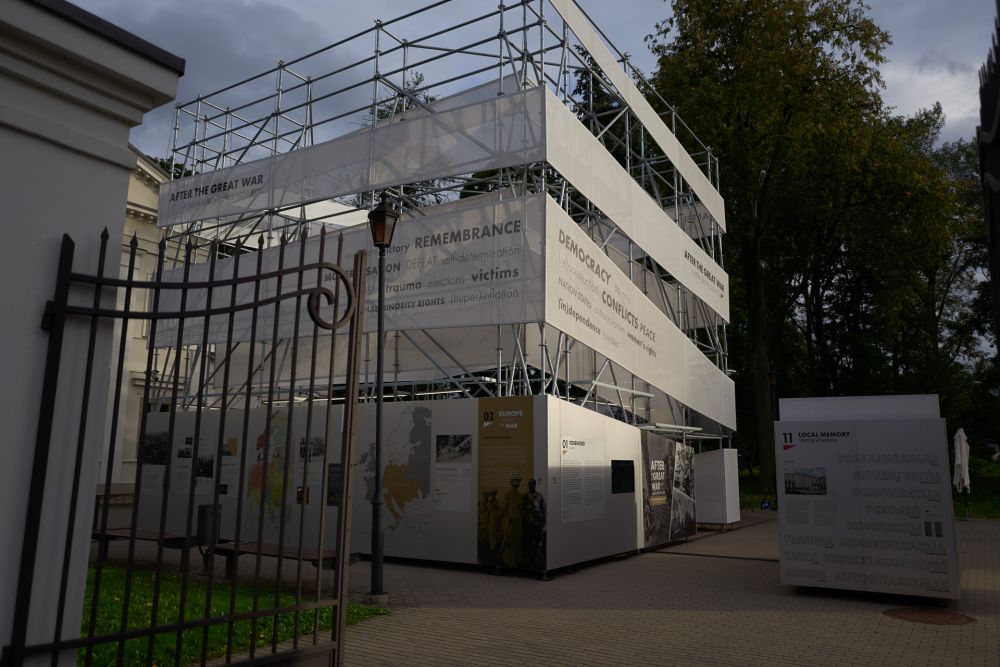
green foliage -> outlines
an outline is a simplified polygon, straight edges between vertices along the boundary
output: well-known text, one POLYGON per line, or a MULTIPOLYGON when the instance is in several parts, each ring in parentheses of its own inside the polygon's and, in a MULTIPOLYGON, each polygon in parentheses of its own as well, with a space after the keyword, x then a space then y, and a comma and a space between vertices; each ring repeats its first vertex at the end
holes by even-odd
POLYGON ((173 179, 177 179, 193 175, 198 172, 189 169, 185 169, 183 163, 175 162, 171 158, 153 157, 151 160, 173 179))
MULTIPOLYGON (((106 565, 102 568, 100 597, 97 608, 96 635, 116 632, 120 629, 126 573, 124 566, 106 565)), ((151 619, 154 583, 154 571, 138 568, 133 574, 127 628, 149 628, 151 619)), ((317 612, 284 613, 277 616, 277 642, 311 633, 318 620, 318 630, 330 630, 333 622, 333 609, 323 608, 317 612)), ((165 573, 161 576, 157 620, 159 625, 177 622, 180 605, 181 578, 177 573, 165 573)), ((188 581, 184 619, 205 618, 207 590, 204 579, 192 575, 188 581)), ((180 664, 191 664, 200 661, 204 632, 199 628, 183 631, 180 664)), ((156 665, 173 664, 176 656, 176 633, 165 633, 155 637, 152 663, 156 665)), ((207 656, 211 659, 225 655, 229 626, 224 623, 210 626, 207 631, 207 656)), ((232 588, 229 582, 217 581, 212 588, 210 616, 229 614, 232 588)), ((125 664, 145 664, 149 639, 129 639, 125 644, 125 664)), ((236 653, 249 649, 252 628, 250 620, 233 623, 233 649, 236 653)), ((348 606, 346 622, 350 625, 374 616, 388 614, 388 609, 352 604, 348 606)), ((236 587, 235 612, 250 612, 254 607, 254 587, 244 584, 236 587)), ((97 645, 93 653, 93 664, 115 664, 118 644, 97 645)), ((270 646, 274 626, 274 617, 259 619, 256 628, 256 644, 270 646)), ((258 591, 259 609, 274 608, 275 591, 265 586, 258 591)), ((92 566, 88 573, 84 610, 90 610, 95 572, 92 566)), ((281 592, 279 604, 285 606, 295 604, 295 595, 281 592)), ((86 650, 80 650, 78 664, 84 664, 86 650)), ((85 637, 89 632, 86 621, 81 631, 85 637)))
POLYGON ((890 36, 870 19, 861 0, 673 0, 673 14, 647 38, 659 62, 651 82, 720 159, 722 192, 725 198, 728 232, 724 240, 734 313, 730 336, 730 366, 736 369, 739 447, 759 452, 765 491, 774 489, 769 375, 775 374, 780 397, 896 393, 938 393, 951 429, 963 424, 971 438, 999 439, 1000 381, 984 353, 988 318, 984 286, 985 244, 974 145, 966 141, 936 146, 944 118, 939 104, 908 117, 896 115, 883 104, 880 71, 890 36))
POLYGON ((763 482, 758 472, 754 475, 754 469, 746 471, 740 471, 739 480, 739 486, 740 506, 741 510, 760 510, 762 500, 767 499, 771 501, 772 508, 775 507, 775 493, 765 492, 763 482))
POLYGON ((956 517, 966 517, 982 519, 1000 519, 1000 462, 972 457, 970 461, 970 480, 971 488, 970 492, 957 493, 952 486, 954 513, 956 517))

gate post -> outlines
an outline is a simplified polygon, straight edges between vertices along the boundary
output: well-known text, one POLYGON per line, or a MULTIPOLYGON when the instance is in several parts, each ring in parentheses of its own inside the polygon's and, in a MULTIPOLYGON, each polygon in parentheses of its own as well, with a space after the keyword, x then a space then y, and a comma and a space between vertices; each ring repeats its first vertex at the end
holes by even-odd
POLYGON ((57 389, 74 251, 74 244, 70 237, 63 234, 54 297, 46 306, 41 328, 49 334, 32 468, 14 611, 11 642, 0 659, 3 667, 23 664, 23 651, 26 644, 29 608, 34 577, 39 535, 39 524, 37 520, 41 515, 57 389))

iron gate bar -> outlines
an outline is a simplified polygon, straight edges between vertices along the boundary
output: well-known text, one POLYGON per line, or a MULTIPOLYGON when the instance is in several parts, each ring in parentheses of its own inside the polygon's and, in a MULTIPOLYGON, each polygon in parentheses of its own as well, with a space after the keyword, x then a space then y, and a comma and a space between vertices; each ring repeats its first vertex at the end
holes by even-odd
MULTIPOLYGON (((335 598, 346 600, 348 576, 346 565, 348 561, 346 552, 350 544, 351 518, 351 477, 348 466, 353 459, 353 447, 356 443, 358 400, 360 379, 356 370, 360 352, 360 344, 364 323, 364 319, 359 296, 355 306, 357 316, 352 319, 346 367, 355 371, 348 374, 346 381, 341 446, 340 502, 338 508, 338 543, 341 547, 336 554, 336 583, 335 598)), ((338 666, 342 659, 341 642, 346 626, 346 605, 338 605, 331 640, 336 642, 338 666)), ((359 295, 364 294, 367 254, 359 251, 354 258, 354 294, 359 295)))
MULTIPOLYGON (((86 428, 90 401, 91 377, 93 369, 98 320, 91 318, 87 348, 81 406, 73 480, 71 487, 71 499, 67 524, 57 609, 53 641, 58 641, 61 637, 64 618, 66 591, 71 561, 74 528, 79 490, 83 452, 86 441, 86 428)), ((97 274, 103 277, 109 234, 105 226, 100 236, 100 245, 97 274)), ((94 289, 93 308, 99 307, 104 292, 99 286, 94 289)), ((53 652, 51 659, 52 667, 58 667, 59 652, 53 652)))
MULTIPOLYGON (((306 409, 306 452, 303 469, 303 490, 304 494, 299 513, 298 548, 296 563, 296 584, 295 603, 300 604, 302 597, 302 573, 305 514, 305 508, 309 501, 307 486, 311 457, 311 447, 313 420, 313 400, 315 385, 316 359, 318 343, 318 326, 313 321, 310 358, 308 399, 306 409)), ((300 615, 297 611, 294 616, 293 629, 293 647, 298 648, 299 642, 300 615)), ((318 257, 322 261, 325 251, 325 235, 321 229, 319 241, 318 257)), ((317 544, 321 556, 326 545, 321 536, 317 544)), ((326 498, 321 480, 321 490, 319 502, 324 503, 326 498)), ((327 449, 327 431, 323 432, 324 454, 327 449)), ((322 282, 322 273, 317 271, 316 279, 319 286, 322 282)), ((308 229, 303 232, 302 241, 303 247, 308 234, 308 229)), ((321 476, 326 470, 325 465, 321 471, 321 476)), ((294 390, 294 383, 291 383, 291 390, 294 390)), ((317 572, 322 568, 317 567, 317 572)))
MULTIPOLYGON (((294 393, 298 356, 298 345, 301 309, 301 300, 296 299, 292 339, 290 343, 292 350, 292 356, 290 369, 289 398, 287 412, 283 474, 281 490, 282 498, 282 508, 286 507, 289 471, 292 464, 292 429, 295 404, 294 393)), ((280 605, 281 580, 284 558, 278 558, 275 579, 275 606, 280 605)), ((279 521, 278 552, 283 554, 286 522, 286 512, 282 511, 279 521)), ((272 653, 277 651, 278 633, 278 622, 273 622, 272 627, 272 653)), ((299 257, 298 262, 300 266, 305 262, 305 238, 299 242, 299 257)), ((303 284, 303 272, 297 272, 297 289, 301 292, 303 284)), ((311 444, 310 439, 311 435, 307 428, 306 437, 306 456, 308 461, 308 454, 311 444)), ((307 477, 303 478, 303 494, 307 493, 307 477)), ((308 499, 303 496, 302 503, 303 511, 308 499)), ((301 541, 299 547, 299 558, 301 563, 301 541)), ((295 614, 295 621, 296 630, 298 614, 295 614)), ((323 545, 319 544, 319 549, 322 554, 323 545)))
MULTIPOLYGON (((254 307, 252 312, 250 345, 247 369, 246 393, 241 438, 244 448, 250 447, 248 441, 250 408, 253 392, 253 376, 256 370, 254 363, 254 350, 257 332, 258 310, 258 302, 260 290, 260 279, 254 282, 254 307)), ((240 549, 242 527, 243 493, 237 495, 237 510, 234 528, 234 544, 236 549, 240 549)), ((233 573, 231 584, 229 613, 234 615, 236 607, 236 593, 239 575, 238 566, 233 573)), ((227 647, 226 660, 228 664, 232 659, 232 642, 235 629, 235 622, 229 622, 227 630, 227 647)), ((263 236, 258 238, 258 249, 256 259, 256 276, 262 276, 263 236)), ((240 478, 239 487, 242 491, 245 480, 246 466, 246 454, 240 457, 240 478)), ((273 356, 273 346, 269 353, 273 356)), ((265 362, 262 358, 261 365, 265 362)))
MULTIPOLYGON (((185 245, 183 275, 180 297, 180 313, 177 323, 177 337, 174 352, 174 375, 171 388, 171 408, 168 419, 167 440, 172 446, 176 432, 177 401, 180 378, 180 360, 184 337, 185 309, 187 301, 193 243, 189 240, 185 245)), ((162 576, 164 548, 164 537, 167 519, 168 495, 171 483, 173 456, 169 456, 164 470, 163 491, 161 499, 156 561, 154 572, 150 627, 156 627, 159 609, 159 600, 162 576)), ((156 635, 152 633, 148 636, 146 664, 151 667, 156 635)), ((187 567, 187 544, 182 547, 182 569, 187 567)), ((138 498, 135 510, 138 511, 138 498)), ((195 464, 192 457, 192 469, 195 464)))
MULTIPOLYGON (((131 598, 131 589, 134 570, 136 540, 138 521, 138 503, 134 501, 130 521, 130 533, 121 619, 119 632, 124 633, 127 628, 128 615, 131 598)), ((149 344, 147 352, 147 370, 144 383, 143 403, 140 418, 140 429, 137 441, 137 451, 141 446, 141 436, 146 433, 148 412, 145 406, 148 404, 151 379, 150 370, 153 364, 154 346, 149 344)), ((166 246, 166 240, 162 238, 158 246, 156 276, 156 288, 154 286, 152 311, 156 312, 159 306, 160 294, 159 284, 162 278, 166 246)), ((137 499, 141 497, 142 483, 143 457, 138 454, 134 495, 137 499)), ((121 666, 124 660, 125 641, 123 637, 117 646, 116 665, 121 666)), ((155 340, 158 319, 153 319, 150 325, 148 341, 155 340)), ((88 647, 87 662, 91 661, 90 647, 88 647)))
MULTIPOLYGON (((329 479, 329 450, 327 446, 323 455, 323 474, 321 480, 321 502, 319 515, 318 540, 320 545, 325 544, 325 526, 329 479)), ((332 408, 334 364, 336 356, 337 336, 331 337, 327 381, 327 398, 324 419, 324 433, 331 433, 330 425, 332 408)), ((359 271, 356 257, 354 266, 355 290, 358 295, 362 293, 363 285, 364 267, 359 271)), ((344 243, 342 231, 338 236, 336 265, 342 265, 344 243)), ((342 452, 340 480, 342 484, 347 464, 352 458, 350 452, 342 452)), ((317 568, 315 582, 315 596, 318 600, 322 594, 322 574, 317 568)), ((318 642, 319 624, 318 610, 313 613, 313 643, 318 642)), ((339 281, 335 286, 333 313, 338 312, 340 296, 339 281)), ((357 392, 351 393, 348 387, 345 387, 345 404, 354 402, 347 400, 351 396, 356 402, 357 392)), ((341 431, 346 433, 348 426, 346 407, 342 417, 341 431)), ((321 249, 325 241, 325 227, 321 232, 321 249)), ((343 514, 345 505, 338 505, 338 516, 343 514)), ((335 586, 334 595, 340 600, 339 586, 335 586)), ((343 561, 338 554, 337 568, 343 567, 343 561)), ((343 548, 349 548, 349 542, 339 541, 343 548)), ((326 256, 322 250, 320 254, 321 259, 326 256)), ((338 630, 336 639, 343 634, 338 630)), ((361 313, 360 300, 357 312, 361 313)), ((346 367, 352 367, 349 360, 346 367)), ((349 347, 352 340, 349 335, 349 347)), ((351 518, 347 514, 346 521, 351 518)))
MULTIPOLYGON (((195 421, 195 428, 193 436, 192 463, 189 478, 188 496, 186 508, 186 525, 184 535, 190 538, 192 531, 192 511, 194 504, 196 477, 200 463, 199 453, 203 407, 203 395, 205 383, 205 366, 210 324, 210 316, 206 314, 204 320, 202 340, 199 351, 199 378, 196 398, 195 421)), ((178 620, 183 622, 186 609, 188 579, 190 567, 182 567, 180 598, 178 606, 178 620)), ((214 282, 217 257, 217 243, 214 239, 210 245, 209 270, 209 284, 214 282)), ((175 648, 175 666, 180 667, 182 640, 182 632, 177 632, 175 648)), ((206 292, 206 311, 211 311, 214 287, 209 287, 206 292)), ((215 519, 212 523, 214 531, 218 533, 218 515, 215 515, 215 504, 212 509, 215 519)), ((183 340, 184 336, 183 327, 178 326, 178 340, 183 340)), ((165 507, 167 494, 165 491, 163 503, 165 507)), ((218 477, 212 486, 218 487, 218 477)), ((210 593, 206 591, 206 600, 210 599, 210 593)), ((221 441, 218 445, 221 460, 221 441)), ((189 551, 186 547, 183 553, 187 554, 189 551)), ((215 538, 213 537, 210 544, 214 544, 215 538)))
POLYGON ((63 234, 54 297, 46 306, 42 327, 49 335, 45 367, 43 373, 43 384, 28 500, 26 511, 18 582, 12 628, 11 643, 3 652, 2 661, 5 667, 16 667, 22 663, 25 653, 29 607, 34 576, 39 534, 38 527, 33 518, 40 516, 44 497, 44 479, 47 469, 64 330, 74 249, 74 244, 68 235, 63 234))
MULTIPOLYGON (((109 504, 110 497, 109 492, 112 483, 117 440, 117 428, 120 415, 120 401, 114 401, 110 431, 110 440, 108 453, 106 457, 106 470, 99 531, 99 539, 106 534, 110 509, 109 504)), ((100 593, 102 569, 106 554, 106 548, 99 548, 95 571, 88 628, 88 636, 93 637, 96 631, 96 618, 100 593)), ((125 354, 127 346, 129 318, 125 317, 122 321, 119 339, 115 387, 122 387, 125 354)), ((134 233, 129 245, 128 278, 132 278, 134 274, 136 253, 138 245, 138 238, 134 233)), ((123 305, 126 312, 130 309, 132 293, 132 285, 126 285, 123 305)), ((89 645, 85 657, 85 666, 90 667, 92 660, 92 649, 89 645)))
MULTIPOLYGON (((273 416, 274 389, 276 366, 274 354, 272 356, 269 368, 268 397, 265 422, 261 485, 261 506, 258 515, 256 540, 257 544, 263 543, 264 495, 268 488, 267 480, 270 457, 271 432, 273 416)), ((260 576, 262 561, 262 554, 258 548, 255 561, 255 573, 253 583, 253 609, 255 613, 259 608, 260 576)), ((279 244, 278 268, 279 274, 276 279, 276 293, 281 294, 282 278, 281 272, 284 266, 286 243, 286 236, 283 232, 279 244)), ((255 657, 257 638, 257 620, 255 616, 251 621, 250 648, 249 653, 251 660, 255 657)), ((276 301, 274 305, 272 341, 277 341, 278 337, 280 314, 280 301, 276 301)))
MULTIPOLYGON (((227 337, 226 341, 227 357, 224 363, 222 389, 222 404, 220 412, 215 463, 214 480, 221 480, 223 445, 225 434, 227 406, 226 400, 229 387, 230 370, 231 366, 229 352, 232 345, 235 311, 231 310, 227 319, 227 337)), ((203 616, 208 617, 211 612, 214 574, 215 566, 210 566, 207 573, 206 598, 204 607, 203 616)), ((238 276, 240 260, 242 253, 242 241, 238 240, 234 250, 233 259, 233 277, 238 276)), ((206 626, 202 633, 201 661, 203 665, 207 661, 208 647, 208 627, 206 626)), ((209 544, 206 559, 209 564, 214 565, 216 540, 212 539, 209 544)), ((213 486, 213 497, 212 504, 213 508, 219 507, 220 483, 216 482, 213 486)), ((235 282, 230 289, 230 309, 234 308, 237 302, 237 286, 235 282)), ((217 521, 221 521, 221 517, 216 517, 217 521)))

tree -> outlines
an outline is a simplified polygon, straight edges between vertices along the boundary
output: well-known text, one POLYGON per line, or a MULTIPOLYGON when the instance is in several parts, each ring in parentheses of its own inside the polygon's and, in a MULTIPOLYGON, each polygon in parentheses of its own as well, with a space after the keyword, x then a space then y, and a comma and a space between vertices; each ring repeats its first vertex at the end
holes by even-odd
MULTIPOLYGON (((673 0, 673 15, 656 26, 656 33, 648 38, 659 61, 653 84, 720 159, 724 172, 722 183, 728 225, 727 256, 735 270, 732 277, 734 300, 745 304, 745 312, 734 319, 735 353, 747 356, 732 361, 750 376, 749 391, 740 392, 752 401, 751 415, 766 485, 774 489, 773 431, 769 380, 776 334, 785 326, 799 293, 793 278, 801 255, 790 242, 802 229, 796 213, 807 209, 812 185, 828 186, 800 178, 816 155, 803 153, 802 148, 833 144, 847 148, 866 141, 866 125, 883 114, 878 68, 890 37, 866 16, 864 4, 856 0, 673 0)), ((826 238, 827 248, 837 242, 826 238)))
MULTIPOLYGON (((374 107, 368 111, 362 124, 365 127, 372 127, 377 124, 402 122, 410 112, 423 115, 431 112, 430 105, 438 98, 428 93, 424 75, 418 71, 414 71, 410 77, 404 79, 401 86, 394 89, 394 94, 375 103, 374 107)), ((406 184, 399 187, 399 194, 409 208, 419 208, 441 204, 448 199, 442 190, 452 183, 447 179, 434 179, 406 184)), ((374 204, 371 192, 364 192, 350 198, 351 205, 360 209, 371 208, 374 204)))

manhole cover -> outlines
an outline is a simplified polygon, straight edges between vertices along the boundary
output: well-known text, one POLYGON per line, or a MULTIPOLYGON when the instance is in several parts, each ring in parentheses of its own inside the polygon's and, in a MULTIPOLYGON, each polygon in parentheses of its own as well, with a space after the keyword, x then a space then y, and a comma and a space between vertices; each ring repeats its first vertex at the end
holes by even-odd
POLYGON ((974 618, 960 613, 932 607, 905 607, 886 610, 884 614, 889 617, 905 621, 936 625, 962 625, 976 622, 974 618))

